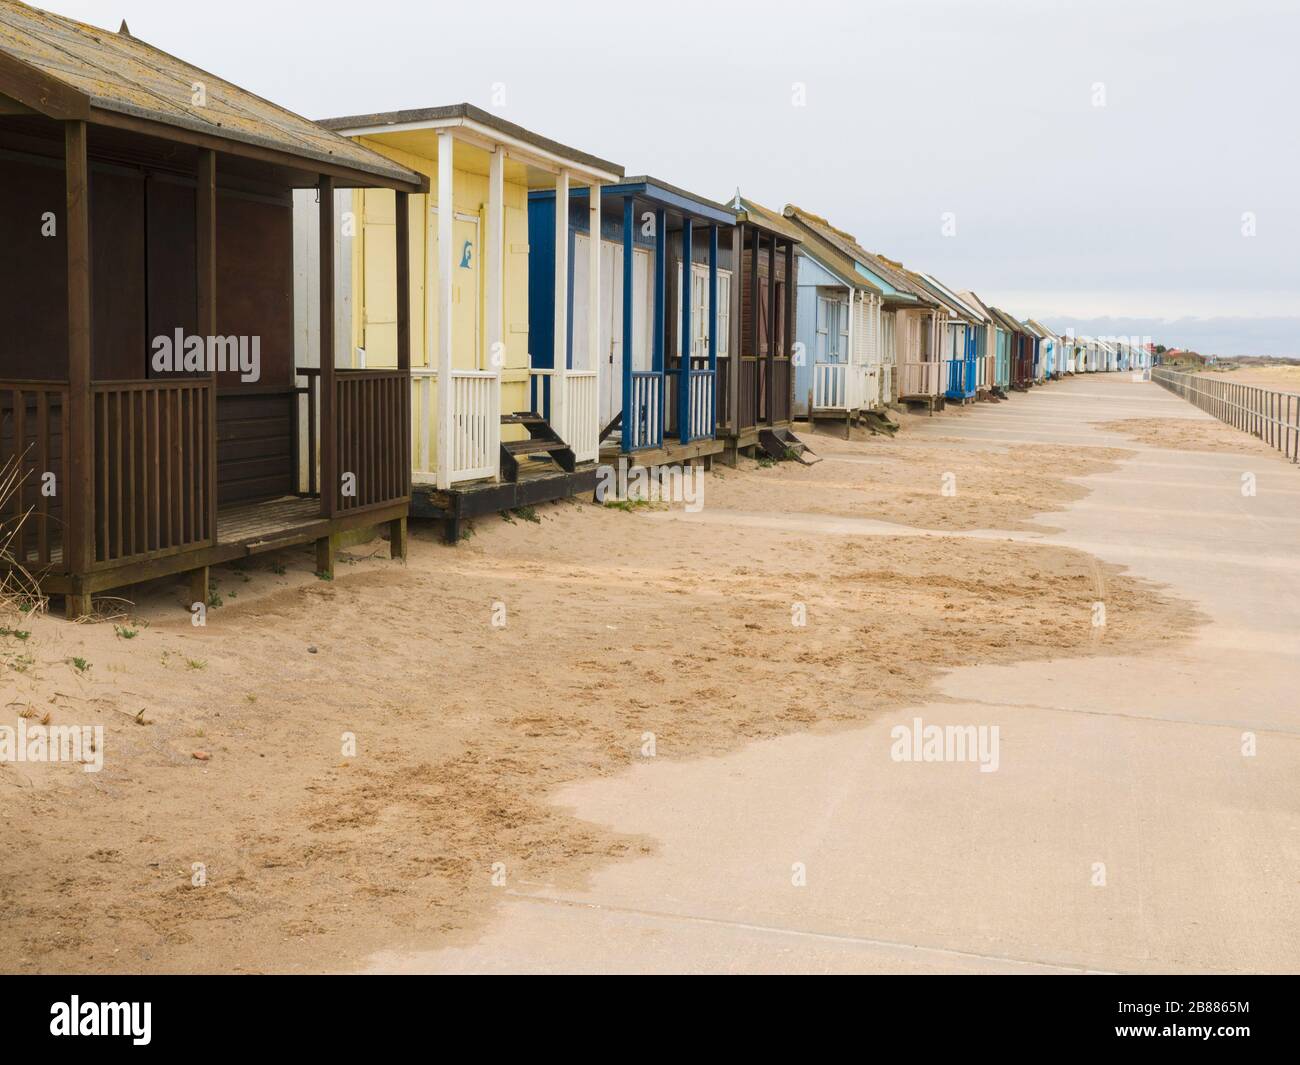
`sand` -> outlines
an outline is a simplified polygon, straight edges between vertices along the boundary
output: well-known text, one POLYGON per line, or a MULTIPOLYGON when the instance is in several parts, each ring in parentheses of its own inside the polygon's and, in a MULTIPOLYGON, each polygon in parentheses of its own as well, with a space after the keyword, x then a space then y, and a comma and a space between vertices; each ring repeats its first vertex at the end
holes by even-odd
MULTIPOLYGON (((901 435, 892 439, 854 429, 851 441, 832 434, 801 435, 824 461, 805 469, 790 463, 759 471, 763 476, 731 476, 726 468, 708 485, 708 506, 752 512, 772 507, 780 511, 859 517, 936 530, 1002 529, 1020 531, 1044 531, 1052 528, 1050 521, 1038 519, 1085 495, 1087 489, 1072 479, 1109 471, 1132 453, 1120 448, 1033 446, 1034 461, 1025 462, 1026 445, 1011 447, 929 436, 922 442, 907 436, 907 415, 901 435), (944 495, 945 484, 950 484, 954 495, 944 495)), ((748 474, 758 470, 758 463, 742 459, 740 470, 748 474)), ((977 415, 954 409, 943 416, 950 420, 977 415)))
MULTIPOLYGON (((314 578, 309 551, 287 552, 216 572, 222 604, 199 629, 178 608, 182 585, 151 586, 115 623, 73 625, 48 617, 0 620, 31 635, 0 637, 0 725, 20 718, 105 726, 104 771, 88 775, 75 766, 0 766, 5 838, 0 865, 0 956, 18 972, 246 972, 354 969, 376 950, 424 949, 473 940, 490 918, 503 880, 577 886, 598 865, 654 850, 653 839, 618 837, 547 802, 562 783, 620 771, 648 755, 675 760, 735 749, 756 738, 859 724, 885 708, 935 697, 934 683, 947 666, 1074 656, 1149 653, 1186 638, 1199 621, 1191 607, 1078 551, 1000 539, 936 535, 840 536, 689 520, 675 510, 618 511, 570 501, 537 509, 538 521, 480 520, 468 542, 449 549, 429 527, 415 529, 408 565, 387 561, 382 543, 353 550, 330 583, 314 578), (1095 602, 1107 603, 1108 626, 1091 625, 1095 602)), ((816 447, 836 459, 811 468, 747 464, 707 480, 707 507, 768 513, 858 514, 943 530, 1020 526, 1085 489, 1060 477, 1024 473, 1054 449, 819 438, 816 447), (944 470, 958 472, 958 496, 944 499, 931 481, 944 470)), ((1123 451, 1074 449, 1079 473, 1124 460, 1123 451)))
POLYGON ((1239 368, 1231 371, 1206 371, 1202 374, 1208 379, 1225 381, 1273 390, 1295 393, 1300 393, 1300 365, 1273 365, 1269 366, 1239 368))
POLYGON ((1275 453, 1277 449, 1250 434, 1222 422, 1190 418, 1157 418, 1153 419, 1129 419, 1092 423, 1102 429, 1123 434, 1145 445, 1169 450, 1210 451, 1222 453, 1247 454, 1275 453))

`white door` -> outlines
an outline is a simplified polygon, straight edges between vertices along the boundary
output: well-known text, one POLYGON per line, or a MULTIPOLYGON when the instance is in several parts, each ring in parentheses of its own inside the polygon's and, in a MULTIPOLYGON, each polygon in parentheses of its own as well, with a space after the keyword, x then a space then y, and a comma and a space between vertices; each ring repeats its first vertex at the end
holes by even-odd
MULTIPOLYGON (((623 301, 622 294, 624 249, 621 243, 605 241, 602 246, 599 368, 600 414, 602 427, 622 409, 623 370, 623 301)), ((634 330, 633 369, 647 372, 651 367, 652 254, 648 249, 634 248, 633 269, 634 330)), ((576 234, 573 261, 573 316, 571 326, 574 370, 589 370, 596 367, 588 354, 587 306, 588 292, 587 282, 589 255, 586 234, 576 234)))

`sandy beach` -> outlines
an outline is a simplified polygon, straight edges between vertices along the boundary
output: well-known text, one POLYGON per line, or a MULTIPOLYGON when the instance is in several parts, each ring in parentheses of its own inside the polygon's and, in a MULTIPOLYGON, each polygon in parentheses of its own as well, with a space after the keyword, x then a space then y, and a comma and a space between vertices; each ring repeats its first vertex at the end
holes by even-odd
MULTIPOLYGON (((290 552, 216 572, 217 606, 202 629, 190 624, 180 583, 142 588, 116 619, 75 626, 49 617, 5 618, 0 639, 5 691, 0 720, 104 725, 104 771, 31 764, 0 766, 10 837, 0 883, 0 947, 18 971, 273 971, 349 967, 395 943, 427 949, 474 940, 495 908, 494 873, 574 886, 602 865, 655 852, 653 839, 606 832, 547 803, 556 787, 622 771, 648 754, 671 761, 735 750, 752 740, 863 723, 888 708, 927 698, 946 666, 1114 654, 1148 633, 1147 647, 1184 640, 1198 623, 1192 606, 1077 549, 923 531, 1030 529, 1086 489, 1071 477, 1123 464, 1124 449, 990 444, 910 435, 907 417, 898 439, 812 437, 823 463, 719 469, 706 480, 706 513, 767 515, 768 523, 699 522, 668 506, 626 512, 574 501, 478 523, 466 543, 447 548, 429 527, 415 529, 408 565, 388 561, 382 541, 350 549, 333 583, 315 578, 309 551, 290 552), (898 535, 823 538, 807 528, 820 515, 900 523, 898 535), (1099 632, 1089 619, 1102 598, 1114 621, 1099 632), (943 474, 955 474, 956 496, 943 496, 943 474)), ((952 411, 953 424, 982 412, 952 411)))

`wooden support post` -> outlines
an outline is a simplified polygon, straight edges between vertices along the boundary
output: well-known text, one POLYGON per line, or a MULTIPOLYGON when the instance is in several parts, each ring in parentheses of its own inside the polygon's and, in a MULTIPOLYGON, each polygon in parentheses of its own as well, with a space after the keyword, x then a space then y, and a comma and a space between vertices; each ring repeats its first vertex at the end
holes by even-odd
POLYGON ((319 177, 319 331, 321 488, 321 515, 327 518, 335 517, 340 490, 338 462, 338 436, 336 423, 335 326, 334 302, 335 292, 335 262, 334 181, 328 175, 319 177))
POLYGON ((708 339, 708 364, 714 391, 713 395, 712 409, 707 412, 711 429, 709 436, 716 436, 717 342, 718 312, 717 302, 718 296, 719 229, 717 224, 712 224, 709 229, 709 264, 708 293, 709 305, 707 325, 708 339))
MULTIPOLYGON (((589 233, 588 292, 587 296, 588 312, 586 326, 588 333, 587 345, 589 365, 587 369, 597 373, 595 393, 597 406, 595 417, 599 422, 600 372, 606 353, 600 350, 601 292, 601 187, 594 181, 589 187, 589 233)), ((576 426, 570 425, 568 430, 576 436, 580 431, 576 426)), ((570 414, 575 417, 579 412, 575 411, 570 414)), ((581 431, 585 433, 586 426, 581 431)))
POLYGON ((404 494, 410 495, 412 470, 411 395, 410 373, 411 365, 411 282, 410 259, 410 202, 408 193, 398 192, 396 198, 396 228, 397 366, 407 379, 401 383, 404 393, 401 410, 400 444, 396 455, 388 457, 396 466, 404 494))
POLYGON ((452 465, 452 438, 454 402, 453 361, 454 202, 454 136, 448 132, 438 132, 437 249, 438 293, 437 460, 436 481, 438 488, 445 490, 451 487, 452 465))
POLYGON ((632 450, 633 434, 633 377, 634 367, 633 352, 635 332, 634 327, 634 266, 635 254, 634 237, 635 215, 635 198, 629 194, 624 197, 623 209, 622 344, 621 451, 626 454, 632 450))
POLYGON ((571 295, 569 264, 569 251, 571 236, 569 221, 570 193, 570 174, 562 168, 556 176, 556 202, 554 264, 555 280, 554 303, 554 342, 553 374, 551 382, 551 413, 552 425, 563 438, 568 432, 568 398, 567 373, 569 366, 569 311, 571 295))
POLYGON ((335 573, 335 566, 338 547, 338 537, 336 533, 321 538, 316 541, 316 574, 322 578, 332 580, 335 573))
POLYGON ((408 519, 403 517, 390 521, 389 528, 390 559, 405 561, 408 556, 408 519))
MULTIPOLYGON (((69 405, 67 417, 71 449, 68 458, 68 485, 60 485, 69 514, 64 543, 70 573, 76 581, 86 574, 96 559, 94 471, 94 426, 91 355, 91 322, 92 308, 89 200, 90 196, 90 176, 87 152, 87 124, 83 121, 67 121, 65 125, 65 148, 69 405)), ((68 598, 67 610, 89 614, 89 596, 79 594, 68 598)))
MULTIPOLYGON (((506 151, 499 146, 487 161, 487 328, 486 368, 493 373, 493 408, 494 424, 489 427, 492 437, 493 462, 500 463, 500 417, 504 413, 500 407, 500 380, 506 369, 506 151)), ((529 385, 529 377, 525 370, 524 384, 529 385)))
POLYGON ((733 277, 730 289, 730 326, 728 342, 728 363, 727 367, 729 404, 729 429, 733 435, 739 435, 741 402, 740 394, 741 368, 743 353, 743 340, 742 307, 744 263, 744 235, 748 228, 746 224, 737 224, 732 231, 732 263, 733 277))
POLYGON ((681 316, 680 327, 678 393, 678 436, 681 443, 689 443, 691 439, 691 374, 692 336, 692 311, 693 219, 684 216, 682 224, 681 265, 681 316))
POLYGON ((663 446, 667 415, 664 401, 666 394, 665 376, 666 366, 667 310, 667 211, 661 208, 655 211, 655 278, 654 283, 655 303, 653 368, 658 377, 654 385, 657 390, 653 409, 657 410, 658 425, 647 425, 648 442, 656 446, 663 446))
POLYGON ((796 371, 793 361, 795 338, 797 263, 793 242, 787 240, 785 248, 785 301, 783 346, 785 358, 789 361, 788 367, 790 382, 785 401, 786 416, 792 419, 796 371))
MULTIPOLYGON (((216 244, 216 218, 217 202, 216 171, 217 163, 215 150, 207 149, 199 151, 196 202, 197 304, 198 332, 210 351, 215 351, 212 339, 217 335, 216 244)), ((204 539, 215 545, 218 536, 217 445, 218 391, 219 383, 215 363, 211 370, 206 420, 204 477, 205 489, 201 502, 206 527, 204 539)))
POLYGON ((764 419, 770 426, 773 422, 773 410, 774 406, 772 390, 775 379, 775 362, 777 342, 777 240, 774 233, 769 243, 768 254, 768 339, 764 419))
POLYGON ((75 622, 93 616, 93 604, 91 595, 87 593, 70 593, 65 596, 65 616, 66 620, 75 622))
POLYGON ((202 604, 206 607, 209 601, 210 593, 210 567, 204 566, 190 571, 188 575, 188 599, 187 606, 191 607, 197 603, 202 604))

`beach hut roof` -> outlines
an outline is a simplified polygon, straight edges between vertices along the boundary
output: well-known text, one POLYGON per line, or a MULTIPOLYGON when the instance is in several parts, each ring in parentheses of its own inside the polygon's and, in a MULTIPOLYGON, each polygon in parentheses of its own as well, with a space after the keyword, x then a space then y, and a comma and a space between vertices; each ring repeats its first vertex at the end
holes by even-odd
POLYGON ((783 215, 798 224, 849 263, 856 277, 870 281, 864 271, 879 278, 888 288, 872 284, 872 288, 884 294, 884 303, 896 306, 936 306, 935 298, 922 286, 907 276, 909 272, 879 255, 869 252, 859 244, 852 235, 835 227, 824 218, 794 205, 786 205, 783 215))
POLYGON ((30 7, 15 0, 0 0, 0 86, 8 97, 31 112, 60 120, 83 120, 168 137, 152 124, 222 142, 218 149, 246 155, 254 148, 328 166, 337 177, 377 178, 401 188, 424 187, 424 179, 402 166, 133 36, 124 23, 118 33, 30 7))
POLYGON ((608 177, 623 178, 625 171, 623 166, 543 136, 472 104, 462 102, 442 106, 327 118, 320 120, 320 124, 329 130, 346 131, 353 136, 410 130, 458 126, 479 127, 503 139, 517 141, 547 155, 563 161, 576 163, 608 177))

